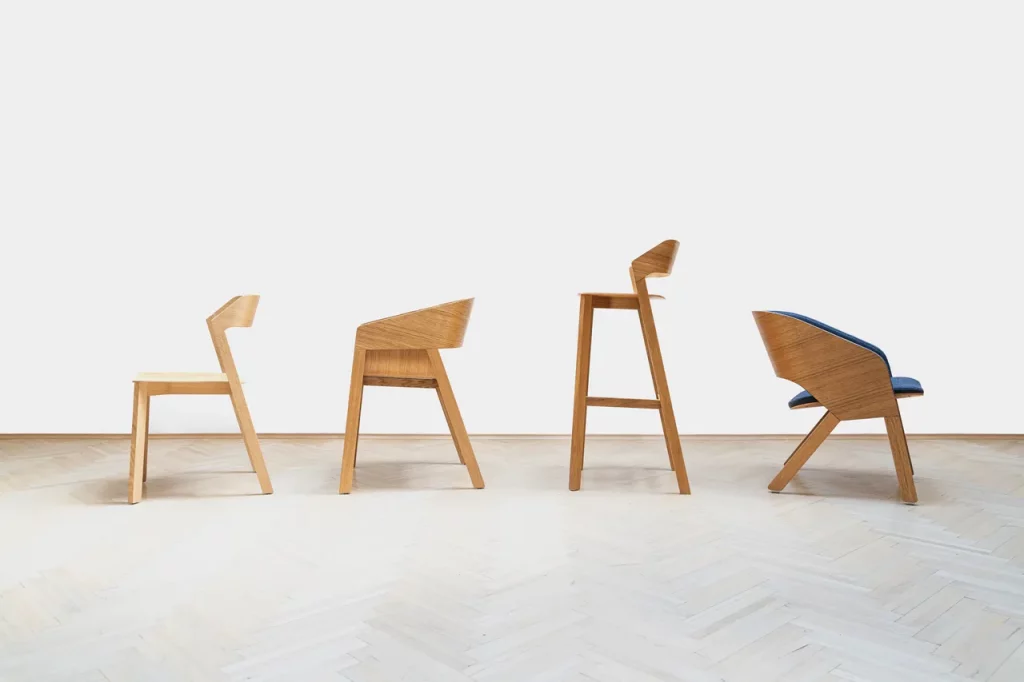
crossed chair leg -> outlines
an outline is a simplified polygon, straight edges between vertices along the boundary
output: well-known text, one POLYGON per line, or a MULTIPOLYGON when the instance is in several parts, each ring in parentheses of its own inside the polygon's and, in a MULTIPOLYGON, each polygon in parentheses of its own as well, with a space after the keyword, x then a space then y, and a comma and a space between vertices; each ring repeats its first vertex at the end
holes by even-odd
MULTIPOLYGON (((783 467, 768 486, 773 493, 782 491, 836 427, 840 421, 833 413, 826 412, 786 461, 783 467)), ((914 479, 914 471, 901 418, 897 415, 884 418, 898 481, 901 499, 904 503, 912 504, 918 501, 914 479)))

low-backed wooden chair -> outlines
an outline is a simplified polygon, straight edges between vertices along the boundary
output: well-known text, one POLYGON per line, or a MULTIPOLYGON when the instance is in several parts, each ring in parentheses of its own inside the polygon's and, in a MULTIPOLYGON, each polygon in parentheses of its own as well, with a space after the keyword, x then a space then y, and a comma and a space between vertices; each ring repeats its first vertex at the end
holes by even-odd
POLYGON ((901 500, 907 504, 917 502, 914 473, 897 399, 924 395, 921 384, 913 378, 892 376, 888 359, 882 350, 867 342, 811 318, 793 313, 773 311, 758 311, 753 314, 776 375, 800 385, 804 390, 788 402, 791 409, 825 406, 826 413, 790 456, 782 469, 769 485, 769 491, 781 492, 841 420, 884 418, 897 476, 901 500))
POLYGON ((680 242, 668 239, 631 262, 630 273, 633 293, 581 293, 570 469, 569 489, 575 491, 581 486, 584 457, 587 406, 651 409, 659 411, 671 467, 675 471, 679 492, 687 495, 690 491, 682 451, 651 305, 651 299, 664 297, 649 294, 646 281, 648 277, 662 277, 670 275, 680 242), (640 325, 646 349, 656 397, 652 399, 593 397, 588 395, 594 309, 621 309, 638 311, 640 325))
POLYGON ((226 336, 226 330, 233 327, 251 327, 259 300, 259 295, 235 296, 209 317, 207 323, 222 373, 141 373, 134 379, 134 407, 129 474, 129 503, 134 504, 141 500, 144 481, 148 473, 148 441, 150 397, 160 395, 229 395, 251 464, 258 478, 262 492, 267 495, 273 492, 270 479, 242 389, 241 384, 226 336))
POLYGON ((339 493, 350 494, 353 485, 356 462, 363 391, 364 386, 431 388, 436 390, 460 460, 468 469, 473 486, 479 489, 484 487, 484 482, 443 363, 438 349, 461 348, 474 299, 465 299, 378 320, 360 325, 356 334, 345 435, 341 477, 339 493))

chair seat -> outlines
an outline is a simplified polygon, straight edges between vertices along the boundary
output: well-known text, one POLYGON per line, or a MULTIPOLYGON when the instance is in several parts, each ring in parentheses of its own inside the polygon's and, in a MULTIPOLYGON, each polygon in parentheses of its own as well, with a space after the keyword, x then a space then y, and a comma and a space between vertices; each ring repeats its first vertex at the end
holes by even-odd
MULTIPOLYGON (((615 293, 593 292, 583 292, 578 295, 588 295, 598 297, 603 297, 617 299, 635 299, 639 296, 634 293, 615 293)), ((653 300, 662 300, 665 298, 663 295, 651 294, 648 297, 653 300)))
POLYGON ((228 383, 227 375, 223 373, 205 372, 163 372, 161 373, 139 373, 133 381, 141 383, 228 383))
POLYGON ((231 388, 227 375, 223 373, 203 372, 171 372, 167 373, 139 373, 135 379, 135 385, 150 396, 167 395, 226 395, 231 393, 231 388))
MULTIPOLYGON (((638 294, 622 293, 607 293, 585 292, 579 295, 589 297, 594 309, 619 309, 640 310, 640 298, 638 294)), ((652 300, 663 299, 663 296, 655 295, 650 295, 648 299, 652 300)))
MULTIPOLYGON (((923 395, 924 391, 919 381, 915 379, 907 377, 892 377, 891 380, 894 393, 897 398, 918 396, 923 395)), ((807 391, 802 391, 789 401, 788 406, 793 409, 820 405, 816 399, 807 391)))

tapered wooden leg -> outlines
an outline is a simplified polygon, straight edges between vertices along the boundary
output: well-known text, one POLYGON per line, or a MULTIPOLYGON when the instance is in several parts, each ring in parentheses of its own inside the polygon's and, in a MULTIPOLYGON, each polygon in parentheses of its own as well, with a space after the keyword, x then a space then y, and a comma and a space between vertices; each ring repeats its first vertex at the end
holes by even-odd
POLYGON ((901 418, 899 415, 885 418, 885 422, 899 485, 901 499, 904 503, 913 504, 918 501, 908 446, 901 418))
POLYGON ((361 412, 361 407, 364 385, 364 374, 366 351, 357 347, 354 352, 352 372, 350 382, 350 391, 345 431, 341 477, 339 490, 339 494, 350 494, 353 485, 361 412))
MULTIPOLYGON (((353 447, 352 458, 352 464, 353 470, 358 464, 358 450, 359 440, 358 435, 361 419, 362 393, 360 393, 359 403, 357 407, 356 421, 355 440, 353 447)), ((365 389, 365 382, 362 387, 365 389)), ((346 427, 346 437, 348 432, 346 427)), ((353 482, 354 480, 354 472, 353 474, 353 482)))
POLYGON ((146 411, 145 430, 147 435, 142 455, 143 455, 143 480, 144 482, 148 480, 148 440, 149 429, 150 401, 150 397, 147 393, 146 400, 146 411))
POLYGON ((445 369, 439 351, 435 349, 428 349, 427 353, 437 382, 437 392, 448 421, 451 434, 461 461, 466 465, 474 488, 480 489, 484 488, 484 482, 452 389, 445 369))
POLYGON ((587 409, 586 401, 589 389, 589 380, 594 310, 592 297, 588 295, 581 295, 578 340, 571 447, 569 487, 570 491, 578 491, 581 486, 584 456, 587 409))
POLYGON ((795 475, 815 452, 833 430, 840 420, 830 412, 826 412, 816 425, 808 434, 789 457, 783 467, 769 485, 769 491, 778 492, 784 489, 795 475))
POLYGON ((130 453, 129 484, 128 498, 130 504, 136 504, 142 498, 143 478, 143 461, 148 439, 148 410, 149 404, 148 395, 145 384, 135 383, 131 449, 130 453))
POLYGON ((256 474, 263 494, 271 494, 273 490, 256 432, 240 385, 230 385, 230 396, 235 414, 252 467, 256 474))
MULTIPOLYGON (((448 411, 444 398, 439 388, 434 390, 436 390, 450 433, 453 434, 453 439, 455 434, 453 423, 448 411)), ((461 464, 465 465, 465 460, 461 452, 458 447, 458 443, 456 440, 456 447, 458 456, 461 464)))
POLYGON ((680 494, 690 494, 690 488, 684 462, 682 449, 671 400, 659 342, 654 322, 653 313, 646 290, 646 282, 640 282, 636 284, 638 291, 642 290, 643 295, 638 296, 641 323, 652 369, 656 392, 661 405, 660 411, 664 434, 671 465, 675 473, 680 494))
MULTIPOLYGON (((643 321, 643 317, 638 305, 638 312, 642 334, 653 384, 654 384, 655 397, 660 399, 658 392, 658 384, 655 367, 650 350, 650 346, 645 326, 643 321)), ((661 420, 663 430, 663 434, 667 432, 668 427, 666 426, 664 412, 659 408, 659 417, 661 420)), ((675 471, 675 466, 670 452, 669 459, 671 469, 675 471)))
MULTIPOLYGON (((640 306, 637 306, 637 312, 640 317, 640 331, 643 336, 643 345, 644 349, 647 353, 647 365, 650 369, 650 378, 654 385, 654 397, 661 399, 657 392, 657 375, 654 369, 654 361, 651 357, 650 350, 650 343, 647 339, 647 327, 643 323, 643 314, 640 310, 640 306)), ((667 433, 670 427, 666 426, 665 419, 665 412, 661 410, 657 410, 657 416, 662 422, 662 433, 667 433)), ((669 465, 674 472, 676 469, 676 463, 672 461, 672 454, 670 451, 669 456, 669 465)))

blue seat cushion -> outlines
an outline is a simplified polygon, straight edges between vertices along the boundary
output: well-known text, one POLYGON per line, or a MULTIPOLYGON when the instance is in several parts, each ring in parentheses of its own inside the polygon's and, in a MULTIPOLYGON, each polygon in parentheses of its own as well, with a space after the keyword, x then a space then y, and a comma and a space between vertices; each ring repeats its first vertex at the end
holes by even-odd
MULTIPOLYGON (((892 387, 894 392, 897 396, 914 394, 919 395, 923 395, 924 391, 919 381, 915 379, 907 377, 892 377, 892 387)), ((818 402, 808 391, 803 391, 788 402, 789 407, 793 408, 818 402)))
POLYGON ((773 313, 783 315, 797 319, 851 342, 868 350, 880 356, 884 361, 891 377, 891 368, 886 355, 880 348, 868 342, 812 318, 796 313, 781 311, 770 311, 773 313))

